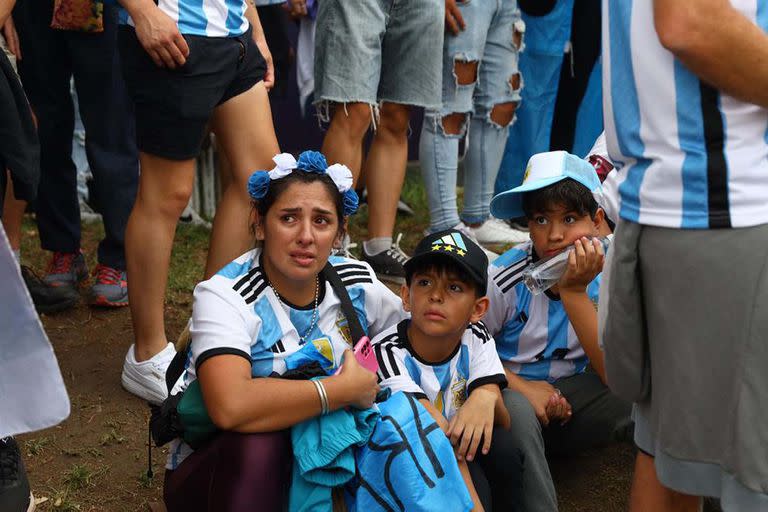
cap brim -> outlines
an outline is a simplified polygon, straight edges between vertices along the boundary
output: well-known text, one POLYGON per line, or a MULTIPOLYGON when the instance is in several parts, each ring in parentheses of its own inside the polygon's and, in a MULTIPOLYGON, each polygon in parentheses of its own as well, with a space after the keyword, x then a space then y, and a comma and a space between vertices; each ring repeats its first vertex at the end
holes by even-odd
POLYGON ((472 268, 467 264, 463 258, 454 253, 442 252, 432 252, 428 253, 424 253, 413 256, 403 265, 407 272, 415 263, 428 259, 443 258, 449 259, 454 262, 468 273, 479 284, 487 287, 487 273, 481 276, 472 268))
POLYGON ((568 176, 563 175, 559 175, 525 183, 510 190, 500 193, 493 198, 490 204, 490 210, 493 216, 500 219, 511 219, 525 216, 522 207, 522 194, 528 192, 541 189, 568 178, 568 176))

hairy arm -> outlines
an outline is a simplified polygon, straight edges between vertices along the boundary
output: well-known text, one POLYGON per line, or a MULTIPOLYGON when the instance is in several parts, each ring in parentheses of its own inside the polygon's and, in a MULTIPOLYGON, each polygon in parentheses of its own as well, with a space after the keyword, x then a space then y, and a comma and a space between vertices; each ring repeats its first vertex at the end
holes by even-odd
POLYGON ((676 56, 685 66, 702 79, 717 88, 739 99, 768 108, 768 35, 734 8, 728 0, 654 0, 654 21, 656 30, 662 45, 676 56))

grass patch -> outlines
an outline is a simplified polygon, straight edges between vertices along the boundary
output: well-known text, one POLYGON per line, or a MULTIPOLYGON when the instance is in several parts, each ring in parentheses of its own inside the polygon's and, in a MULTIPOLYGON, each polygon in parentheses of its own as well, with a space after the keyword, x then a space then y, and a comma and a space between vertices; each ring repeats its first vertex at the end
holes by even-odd
POLYGON ((35 456, 41 454, 44 450, 46 446, 50 443, 50 439, 47 437, 41 437, 39 438, 32 439, 25 441, 25 446, 27 453, 31 456, 35 456))
POLYGON ((73 464, 71 468, 66 473, 65 471, 63 482, 69 491, 76 491, 95 486, 95 481, 107 471, 106 467, 98 469, 93 469, 84 464, 73 464))

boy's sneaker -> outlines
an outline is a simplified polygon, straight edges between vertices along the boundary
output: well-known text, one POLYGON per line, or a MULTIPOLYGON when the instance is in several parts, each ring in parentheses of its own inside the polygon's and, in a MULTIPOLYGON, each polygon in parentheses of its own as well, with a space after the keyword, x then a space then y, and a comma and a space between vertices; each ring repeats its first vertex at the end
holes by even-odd
POLYGON ((168 343, 165 349, 147 361, 139 362, 135 360, 134 343, 130 346, 125 358, 121 379, 122 385, 127 391, 153 404, 161 404, 167 397, 167 388, 165 380, 166 371, 176 352, 175 348, 173 343, 168 343))
POLYGON ((122 271, 102 264, 98 264, 94 272, 95 278, 95 282, 91 288, 91 305, 105 307, 120 307, 129 305, 128 296, 127 276, 126 271, 122 271))
POLYGON ((79 300, 79 295, 76 290, 71 287, 56 287, 46 284, 33 270, 23 264, 20 268, 22 277, 33 301, 35 308, 39 313, 48 314, 65 310, 74 307, 79 300))
POLYGON ((529 240, 529 234, 524 232, 513 229, 501 220, 490 217, 480 226, 471 228, 476 240, 481 244, 512 244, 521 243, 529 240))
POLYGON ((73 253, 54 252, 48 267, 47 272, 43 279, 46 284, 56 287, 69 287, 77 291, 78 285, 88 277, 88 271, 84 256, 81 251, 73 253))
POLYGON ((35 508, 34 498, 31 492, 27 476, 20 453, 18 445, 14 438, 0 439, 0 510, 4 512, 32 512, 35 508))
POLYGON ((401 249, 399 244, 403 234, 399 234, 396 240, 390 248, 377 254, 369 255, 363 248, 362 255, 362 260, 370 264, 379 279, 401 284, 405 284, 405 271, 403 265, 407 261, 408 257, 401 249))

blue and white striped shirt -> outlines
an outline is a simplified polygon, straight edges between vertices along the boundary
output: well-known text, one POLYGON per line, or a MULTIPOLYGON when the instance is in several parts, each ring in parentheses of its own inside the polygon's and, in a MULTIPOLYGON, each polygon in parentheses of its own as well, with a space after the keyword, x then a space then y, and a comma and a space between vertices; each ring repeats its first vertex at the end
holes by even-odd
MULTIPOLYGON (((245 16, 246 4, 245 0, 158 0, 158 7, 174 21, 175 21, 181 34, 212 37, 234 37, 244 34, 248 28, 249 23, 245 16)), ((124 9, 121 9, 120 22, 134 27, 133 21, 124 9)))
MULTIPOLYGON (((610 158, 616 165, 620 176, 621 218, 642 224, 675 228, 716 228, 754 226, 768 221, 768 110, 736 99, 703 82, 662 46, 654 27, 653 2, 648 0, 603 0, 603 69, 605 130, 610 158)), ((764 30, 768 29, 768 2, 761 0, 731 0, 732 6, 764 30)))
MULTIPOLYGON (((530 241, 514 247, 497 258, 489 268, 488 295, 489 309, 483 321, 496 342, 497 352, 506 368, 524 378, 531 380, 546 380, 550 382, 582 372, 588 364, 588 359, 569 320, 561 301, 544 294, 532 295, 522 281, 523 270, 533 261, 533 247, 530 241)), ((597 305, 601 274, 587 286, 587 295, 597 305)))

